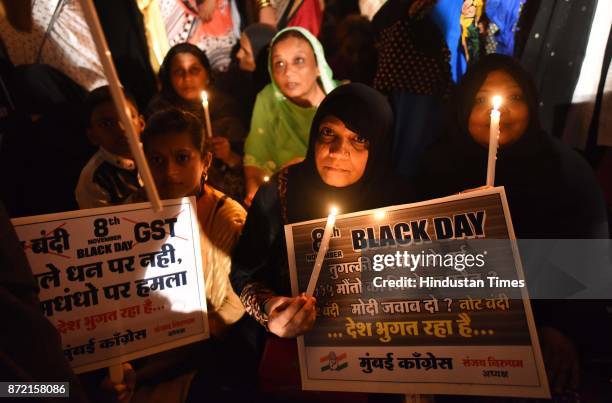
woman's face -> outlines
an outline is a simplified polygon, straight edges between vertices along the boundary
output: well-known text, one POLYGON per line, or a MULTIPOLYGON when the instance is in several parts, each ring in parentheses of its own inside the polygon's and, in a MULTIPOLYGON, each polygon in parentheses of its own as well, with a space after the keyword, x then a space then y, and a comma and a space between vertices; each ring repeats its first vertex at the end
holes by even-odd
POLYGON ((317 79, 319 75, 319 71, 314 53, 309 43, 304 39, 293 37, 289 37, 279 42, 275 43, 272 49, 272 70, 273 78, 283 94, 290 99, 295 100, 302 100, 309 99, 311 94, 315 93, 317 89, 317 79))
POLYGON ((254 72, 256 69, 256 64, 251 45, 250 41, 246 35, 243 32, 240 39, 240 48, 236 56, 239 62, 240 69, 245 71, 254 72))
POLYGON ((162 199, 173 199, 197 194, 200 189, 202 175, 207 171, 210 161, 209 153, 203 159, 200 152, 196 148, 189 133, 183 132, 181 133, 155 136, 149 140, 145 151, 157 188, 162 199))
POLYGON ((207 89, 207 85, 209 78, 206 70, 197 58, 190 53, 178 53, 173 59, 170 66, 170 78, 172 86, 178 95, 183 99, 189 101, 200 101, 202 91, 207 89))
POLYGON ((476 95, 468 123, 468 128, 471 135, 476 142, 487 147, 489 140, 490 114, 492 107, 492 97, 499 94, 503 99, 500 109, 500 123, 499 146, 511 144, 516 141, 524 134, 529 122, 529 108, 522 89, 516 81, 506 72, 502 70, 491 71, 476 95))
POLYGON ((327 116, 319 126, 317 139, 315 143, 315 162, 318 173, 324 182, 328 185, 336 187, 344 187, 356 183, 363 175, 367 166, 369 142, 362 136, 348 129, 341 120, 332 116, 327 116))

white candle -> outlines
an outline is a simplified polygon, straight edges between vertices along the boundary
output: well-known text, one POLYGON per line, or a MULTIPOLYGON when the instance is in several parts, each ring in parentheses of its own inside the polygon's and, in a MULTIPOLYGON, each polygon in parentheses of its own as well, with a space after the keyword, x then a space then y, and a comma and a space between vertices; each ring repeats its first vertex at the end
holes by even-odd
POLYGON ((502 97, 497 95, 493 97, 492 102, 493 104, 493 108, 490 115, 490 126, 489 143, 488 154, 487 175, 486 186, 494 186, 495 177, 496 159, 499 137, 499 133, 500 113, 499 108, 502 102, 502 97))
POLYGON ((208 138, 212 138, 213 136, 210 118, 209 109, 209 105, 208 96, 206 91, 202 91, 201 95, 203 107, 204 107, 207 136, 208 138))
POLYGON ((313 295, 318 279, 321 269, 323 261, 329 247, 329 242, 334 228, 336 217, 338 211, 336 207, 332 207, 328 216, 322 239, 319 247, 311 277, 309 281, 306 293, 308 295, 313 295))

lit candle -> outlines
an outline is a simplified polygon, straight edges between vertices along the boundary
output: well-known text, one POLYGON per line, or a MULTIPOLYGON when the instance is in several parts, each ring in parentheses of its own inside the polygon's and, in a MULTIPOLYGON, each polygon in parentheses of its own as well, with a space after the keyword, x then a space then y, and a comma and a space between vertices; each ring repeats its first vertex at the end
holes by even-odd
POLYGON ((264 176, 263 179, 264 182, 269 182, 270 179, 269 176, 264 176))
POLYGON ((336 217, 338 211, 336 207, 332 207, 325 226, 324 232, 317 254, 312 274, 308 284, 306 295, 313 295, 318 279, 321 269, 323 261, 329 247, 329 242, 334 228, 336 217))
POLYGON ((486 186, 494 186, 495 177, 496 159, 499 137, 499 133, 500 113, 499 108, 502 102, 502 96, 497 95, 492 98, 493 108, 490 115, 490 128, 489 141, 488 156, 487 175, 486 186))
POLYGON ((203 107, 204 107, 207 136, 208 138, 212 138, 213 136, 210 117, 209 110, 209 105, 208 96, 206 91, 202 91, 201 95, 203 107))

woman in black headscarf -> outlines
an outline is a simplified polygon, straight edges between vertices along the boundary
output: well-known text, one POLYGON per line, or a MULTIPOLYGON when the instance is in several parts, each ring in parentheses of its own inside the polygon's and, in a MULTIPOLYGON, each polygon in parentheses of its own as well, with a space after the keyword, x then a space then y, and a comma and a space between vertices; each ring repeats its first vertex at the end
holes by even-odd
MULTIPOLYGON (((486 56, 470 69, 458 86, 453 104, 455 116, 447 134, 426 153, 418 182, 422 198, 439 197, 482 186, 486 181, 491 99, 494 95, 502 95, 499 143, 496 167, 495 186, 504 186, 516 236, 520 239, 587 239, 608 238, 606 211, 602 193, 591 169, 581 156, 541 129, 538 116, 538 102, 536 90, 530 77, 517 61, 507 56, 493 54, 486 56)), ((550 382, 555 393, 578 387, 578 357, 574 345, 590 345, 590 349, 599 348, 610 342, 602 339, 604 324, 597 321, 598 331, 585 330, 594 323, 578 323, 583 318, 602 318, 596 310, 602 310, 603 304, 593 301, 565 300, 543 300, 549 292, 569 288, 565 282, 574 280, 546 261, 531 264, 526 252, 541 253, 544 243, 538 243, 535 248, 521 248, 525 273, 531 297, 541 298, 532 302, 550 382), (603 341, 599 346, 596 337, 603 341)), ((534 246, 534 242, 521 245, 534 246)))
POLYGON ((290 294, 289 272, 283 225, 328 216, 326 210, 332 201, 342 206, 342 214, 412 201, 409 195, 400 193, 402 188, 390 175, 390 146, 393 117, 389 104, 380 93, 362 84, 347 84, 332 91, 320 105, 312 122, 309 144, 305 160, 280 172, 258 190, 251 206, 243 232, 232 258, 232 284, 249 313, 272 333, 282 337, 295 337, 311 329, 315 319, 315 301, 312 296, 284 297, 290 294))
POLYGON ((255 23, 246 27, 242 32, 236 57, 238 65, 236 69, 231 71, 232 80, 229 87, 231 92, 236 99, 240 99, 241 117, 245 125, 249 127, 251 120, 254 106, 257 94, 271 81, 270 74, 268 70, 269 46, 271 41, 278 31, 274 26, 262 23, 255 23))
POLYGON ((277 32, 276 28, 270 25, 261 23, 255 23, 246 27, 242 33, 240 40, 240 48, 236 56, 239 62, 239 66, 241 70, 252 73, 252 89, 255 95, 265 87, 270 81, 270 75, 267 68, 268 62, 269 44, 277 32))
POLYGON ((172 108, 177 108, 195 114, 205 128, 205 113, 201 97, 202 91, 206 91, 209 99, 211 125, 214 136, 211 141, 214 159, 210 170, 208 180, 210 184, 236 200, 244 200, 244 182, 242 160, 243 147, 247 131, 239 120, 240 113, 237 105, 232 98, 216 89, 212 84, 212 70, 206 54, 195 45, 187 43, 182 43, 172 47, 165 57, 159 72, 159 78, 161 85, 161 92, 154 97, 150 103, 145 114, 147 118, 157 111, 172 108))
POLYGON ((503 55, 493 54, 485 57, 466 74, 457 89, 453 103, 455 115, 447 134, 427 152, 419 180, 424 198, 443 196, 484 185, 486 181, 489 127, 492 95, 502 95, 499 147, 497 156, 495 186, 505 186, 517 238, 581 239, 608 238, 607 220, 602 193, 591 169, 580 155, 541 129, 538 114, 538 97, 531 78, 515 59, 503 55))

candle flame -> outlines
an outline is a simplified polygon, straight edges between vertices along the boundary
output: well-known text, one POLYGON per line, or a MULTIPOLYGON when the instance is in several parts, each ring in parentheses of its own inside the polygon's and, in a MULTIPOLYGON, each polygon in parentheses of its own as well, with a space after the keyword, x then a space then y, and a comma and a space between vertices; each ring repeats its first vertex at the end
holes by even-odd
POLYGON ((334 216, 338 214, 338 210, 337 207, 333 206, 330 209, 330 215, 334 215, 334 216))
POLYGON ((497 95, 492 98, 492 101, 494 110, 498 110, 502 103, 502 97, 498 95, 497 95))
POLYGON ((264 176, 263 179, 264 182, 268 182, 270 180, 269 176, 264 176))
POLYGON ((201 94, 202 101, 203 103, 207 103, 208 101, 208 96, 206 91, 202 91, 201 94))

